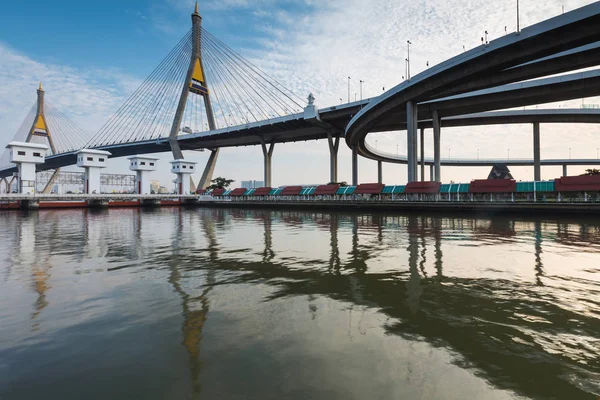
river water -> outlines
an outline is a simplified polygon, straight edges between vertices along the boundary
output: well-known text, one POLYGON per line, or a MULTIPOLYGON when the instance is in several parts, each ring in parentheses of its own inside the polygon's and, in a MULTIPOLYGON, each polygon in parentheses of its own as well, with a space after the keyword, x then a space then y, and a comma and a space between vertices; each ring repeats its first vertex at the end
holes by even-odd
POLYGON ((600 394, 600 220, 591 218, 526 218, 295 212, 285 211, 162 208, 154 209, 68 210, 0 213, 0 400, 17 399, 504 399, 521 398, 596 399, 600 394))

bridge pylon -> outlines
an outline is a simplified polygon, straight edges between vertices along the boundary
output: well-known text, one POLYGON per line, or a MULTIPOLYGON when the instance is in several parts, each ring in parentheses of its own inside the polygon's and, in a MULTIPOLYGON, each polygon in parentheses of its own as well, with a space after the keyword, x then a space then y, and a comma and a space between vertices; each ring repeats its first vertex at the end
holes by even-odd
MULTIPOLYGON (((189 66, 179 99, 169 137, 169 142, 173 156, 175 160, 180 160, 184 159, 177 137, 181 128, 185 110, 189 95, 200 96, 203 100, 208 126, 211 131, 216 129, 216 125, 211 102, 210 93, 206 79, 202 57, 202 49, 201 40, 202 30, 201 28, 202 18, 198 11, 198 3, 196 2, 194 13, 191 15, 192 23, 192 49, 189 66)), ((220 149, 216 148, 211 150, 212 154, 209 158, 207 165, 198 186, 200 188, 206 188, 210 183, 220 149)))
MULTIPOLYGON (((45 92, 42 85, 41 81, 37 90, 37 101, 36 114, 26 139, 26 142, 32 142, 32 137, 39 137, 47 139, 50 150, 52 154, 57 154, 56 147, 51 133, 49 124, 47 122, 45 115, 44 98, 45 92)), ((50 193, 54 184, 60 173, 60 168, 57 168, 42 191, 45 194, 50 193)))

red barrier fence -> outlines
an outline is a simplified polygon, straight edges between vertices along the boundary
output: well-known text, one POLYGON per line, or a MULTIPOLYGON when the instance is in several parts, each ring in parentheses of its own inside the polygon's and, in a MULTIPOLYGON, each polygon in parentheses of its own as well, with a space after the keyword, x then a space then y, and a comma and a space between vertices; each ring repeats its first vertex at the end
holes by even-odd
POLYGON ((385 185, 384 184, 374 183, 367 183, 365 184, 359 184, 356 188, 353 194, 379 194, 382 192, 385 185))
POLYGON ((327 185, 322 185, 318 186, 315 190, 314 195, 335 195, 340 186, 339 184, 331 184, 327 185))
POLYGON ((279 195, 284 196, 294 196, 299 195, 300 191, 304 188, 301 186, 287 186, 283 188, 283 189, 279 194, 279 195))
POLYGON ((258 188, 253 192, 252 196, 267 196, 270 192, 273 189, 270 187, 260 187, 262 188, 258 188))
POLYGON ((508 179, 483 179, 481 180, 474 180, 470 182, 469 192, 474 193, 512 193, 516 192, 516 181, 508 179))
POLYGON ((559 192, 567 192, 571 191, 584 192, 600 191, 600 176, 596 175, 585 175, 581 176, 573 176, 563 177, 555 179, 555 190, 559 192))
POLYGON ((410 182, 405 186, 404 193, 425 194, 436 194, 440 192, 441 186, 441 182, 430 182, 421 181, 417 182, 410 182))

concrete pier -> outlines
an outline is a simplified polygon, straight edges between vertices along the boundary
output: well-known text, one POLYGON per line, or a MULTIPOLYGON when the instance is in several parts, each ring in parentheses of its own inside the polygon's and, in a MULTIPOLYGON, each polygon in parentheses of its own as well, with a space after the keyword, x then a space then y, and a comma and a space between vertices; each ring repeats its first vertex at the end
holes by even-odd
POLYGON ((267 148, 267 143, 263 140, 261 140, 261 144, 264 160, 264 182, 265 186, 270 187, 272 186, 272 156, 274 148, 274 143, 270 143, 267 148))
POLYGON ((439 114, 437 110, 433 110, 432 114, 433 128, 434 154, 434 181, 441 182, 441 147, 440 138, 441 130, 440 119, 439 114))
POLYGON ((533 140, 534 162, 534 181, 541 181, 541 162, 540 139, 540 126, 539 122, 533 123, 533 140))
POLYGON ((327 134, 328 142, 330 153, 330 182, 338 182, 338 174, 337 161, 339 146, 340 138, 339 136, 333 137, 330 131, 327 134))
POLYGON ((357 184, 358 186, 358 157, 357 148, 355 147, 353 148, 352 149, 352 185, 356 186, 357 184))

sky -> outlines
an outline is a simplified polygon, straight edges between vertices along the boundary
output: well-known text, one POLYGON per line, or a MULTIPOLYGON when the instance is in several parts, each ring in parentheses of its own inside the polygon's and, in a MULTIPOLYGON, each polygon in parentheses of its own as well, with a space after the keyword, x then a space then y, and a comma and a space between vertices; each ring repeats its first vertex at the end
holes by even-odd
MULTIPOLYGON (((400 83, 405 72, 406 41, 411 40, 411 76, 464 51, 476 46, 487 29, 489 41, 516 29, 516 0, 327 0, 207 0, 198 2, 204 28, 278 80, 302 99, 313 93, 320 108, 347 100, 347 76, 351 77, 351 97, 359 92, 359 81, 364 80, 363 97, 373 97, 400 83)), ((0 17, 0 142, 9 143, 34 103, 39 81, 43 81, 47 99, 90 135, 94 134, 154 69, 191 27, 190 15, 194 8, 192 0, 158 0, 85 2, 64 0, 51 2, 35 0, 26 2, 7 2, 0 17)), ((517 124, 486 127, 447 128, 442 131, 442 157, 499 157, 532 158, 532 125, 517 124)), ((327 183, 329 179, 328 146, 326 140, 275 145, 273 157, 273 185, 327 183)), ((541 124, 542 158, 566 157, 597 158, 600 128, 594 125, 541 124)), ((214 175, 240 180, 263 180, 262 149, 256 147, 226 148, 221 151, 214 175)), ((520 0, 520 22, 522 28, 593 2, 586 0, 520 0)), ((369 134, 368 143, 390 153, 406 154, 406 132, 369 134)), ((472 179, 488 177, 489 167, 442 167, 442 181, 468 182, 472 179)), ((404 184, 407 176, 406 165, 384 164, 383 179, 386 184, 404 184)), ((342 140, 339 157, 339 180, 351 181, 351 152, 342 140)), ((370 182, 377 181, 377 165, 375 161, 359 158, 359 181, 370 182)), ((171 153, 163 153, 154 177, 169 187, 174 176, 169 173, 171 153)), ((538 107, 579 107, 583 104, 600 104, 600 98, 589 98, 538 107)), ((513 174, 517 180, 532 180, 533 167, 512 167, 513 174)), ((128 165, 126 159, 113 159, 106 172, 126 173, 128 165)), ((561 167, 542 167, 542 179, 552 179, 561 175, 561 167)), ((187 152, 185 157, 204 165, 209 153, 187 152)), ((433 156, 431 130, 426 130, 426 156, 433 156)), ((581 173, 586 167, 569 167, 569 174, 581 173)))

